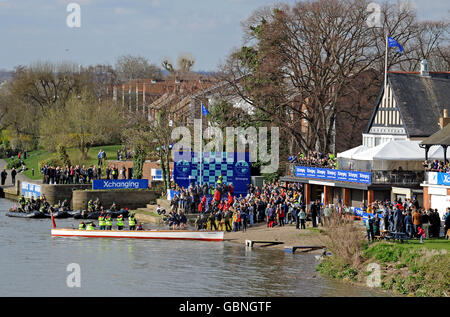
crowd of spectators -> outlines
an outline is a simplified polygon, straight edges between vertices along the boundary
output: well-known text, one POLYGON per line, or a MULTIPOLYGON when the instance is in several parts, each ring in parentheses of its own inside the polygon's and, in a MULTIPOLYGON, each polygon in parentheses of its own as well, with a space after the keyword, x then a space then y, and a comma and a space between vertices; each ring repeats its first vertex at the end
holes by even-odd
MULTIPOLYGON (((180 188, 171 203, 171 215, 178 215, 170 219, 176 219, 185 213, 197 213, 196 228, 200 230, 244 231, 258 223, 264 223, 269 229, 276 226, 295 225, 297 229, 306 229, 306 220, 310 220, 313 227, 326 224, 328 218, 334 213, 342 216, 346 214, 352 216, 357 215, 355 210, 339 202, 335 205, 324 206, 319 200, 313 201, 308 205, 305 204, 303 193, 303 185, 294 183, 283 186, 279 182, 266 184, 261 187, 250 185, 246 194, 233 196, 233 188, 231 184, 219 184, 215 187, 211 185, 192 185, 187 188, 180 188)), ((373 215, 365 222, 368 226, 368 238, 373 240, 375 236, 379 236, 382 230, 405 233, 412 238, 418 237, 422 229, 427 237, 439 237, 441 226, 441 221, 438 211, 434 209, 425 210, 420 208, 417 198, 400 201, 376 201, 369 206, 361 205, 361 211, 373 215)), ((442 219, 445 223, 445 231, 448 230, 450 219, 450 210, 442 219)), ((180 225, 173 221, 171 225, 180 225)))
MULTIPOLYGON (((286 188, 277 183, 271 183, 260 187, 249 184, 247 194, 233 195, 234 187, 230 184, 220 184, 216 187, 205 185, 192 185, 187 188, 180 188, 171 202, 171 212, 176 215, 181 209, 181 213, 198 213, 196 224, 198 229, 233 231, 244 231, 258 223, 263 223, 268 227, 283 226, 295 223, 297 229, 305 229, 306 216, 306 207, 303 200, 303 188, 301 184, 289 184, 286 188)), ((313 219, 313 225, 317 226, 317 222, 313 219)), ((316 215, 320 214, 317 210, 316 215)))
POLYGON ((41 169, 41 173, 43 176, 43 184, 88 184, 97 179, 126 179, 126 171, 124 166, 120 171, 115 165, 108 165, 105 169, 105 176, 102 175, 102 167, 93 165, 88 167, 84 165, 68 166, 63 167, 57 166, 51 166, 46 165, 41 169))
POLYGON ((437 209, 426 209, 420 208, 418 201, 415 199, 407 199, 403 202, 400 200, 392 202, 388 200, 383 202, 377 201, 366 209, 372 215, 366 223, 367 233, 367 237, 369 241, 373 241, 376 236, 380 236, 381 232, 386 231, 400 233, 405 233, 410 238, 430 237, 431 238, 440 236, 441 226, 441 220, 444 221, 444 232, 448 231, 450 219, 450 208, 447 208, 447 211, 442 220, 437 209))
POLYGON ((309 151, 308 154, 300 153, 296 155, 292 155, 288 158, 288 162, 298 164, 303 166, 323 168, 330 168, 334 169, 337 168, 337 162, 335 154, 326 154, 316 151, 309 151))
POLYGON ((449 173, 450 173, 450 165, 448 159, 444 164, 444 161, 432 160, 434 161, 429 160, 423 162, 423 165, 426 171, 449 173))
POLYGON ((120 161, 125 160, 129 160, 133 158, 133 155, 131 151, 126 149, 124 146, 121 151, 121 149, 118 149, 117 152, 117 160, 120 161))

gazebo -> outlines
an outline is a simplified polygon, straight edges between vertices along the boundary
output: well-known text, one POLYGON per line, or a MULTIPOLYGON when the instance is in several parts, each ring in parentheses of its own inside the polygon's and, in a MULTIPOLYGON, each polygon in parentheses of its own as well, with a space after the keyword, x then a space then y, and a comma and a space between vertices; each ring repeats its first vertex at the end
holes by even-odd
POLYGON ((450 145, 450 124, 447 124, 445 127, 429 137, 423 140, 419 146, 425 149, 425 160, 428 160, 428 156, 430 148, 433 146, 440 146, 443 148, 444 156, 444 164, 447 160, 447 149, 450 145))

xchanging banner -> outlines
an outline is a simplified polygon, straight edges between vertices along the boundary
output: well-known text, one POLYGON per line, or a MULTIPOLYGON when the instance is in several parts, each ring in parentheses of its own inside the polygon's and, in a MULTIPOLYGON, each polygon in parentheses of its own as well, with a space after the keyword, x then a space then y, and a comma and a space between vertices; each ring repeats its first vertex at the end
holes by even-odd
POLYGON ((92 189, 95 190, 128 189, 148 189, 149 187, 149 183, 148 179, 139 179, 135 180, 94 180, 93 183, 92 189))

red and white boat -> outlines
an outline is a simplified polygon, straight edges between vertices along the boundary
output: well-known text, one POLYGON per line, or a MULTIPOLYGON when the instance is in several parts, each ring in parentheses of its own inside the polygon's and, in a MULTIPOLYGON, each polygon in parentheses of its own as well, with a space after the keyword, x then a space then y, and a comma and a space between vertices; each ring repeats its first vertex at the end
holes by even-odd
POLYGON ((53 216, 53 227, 50 234, 54 237, 76 237, 99 238, 114 238, 137 239, 155 239, 178 240, 214 241, 218 242, 223 241, 224 232, 218 231, 200 231, 178 230, 148 230, 140 231, 118 230, 83 230, 63 228, 56 228, 53 216))
POLYGON ((223 241, 224 232, 220 232, 177 230, 149 230, 139 231, 117 230, 83 230, 60 228, 62 229, 54 228, 50 231, 53 237, 77 237, 100 238, 116 238, 139 239, 156 239, 179 240, 188 240, 211 241, 223 241))

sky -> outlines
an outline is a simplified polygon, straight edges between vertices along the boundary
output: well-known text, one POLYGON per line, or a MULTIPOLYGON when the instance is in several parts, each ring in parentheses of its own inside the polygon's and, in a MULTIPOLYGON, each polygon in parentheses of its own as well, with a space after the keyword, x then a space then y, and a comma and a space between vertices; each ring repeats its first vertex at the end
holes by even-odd
MULTIPOLYGON (((231 51, 243 43, 243 34, 241 22, 246 20, 256 9, 277 2, 273 0, 0 0, 0 69, 12 69, 18 65, 27 65, 38 61, 63 62, 71 62, 84 65, 107 64, 114 65, 117 57, 127 54, 144 56, 158 66, 166 56, 176 63, 179 53, 188 53, 196 58, 194 71, 215 71, 231 51), (67 24, 67 17, 72 14, 66 10, 69 3, 77 3, 80 7, 81 26, 70 28, 67 24)), ((420 19, 441 19, 450 17, 450 0, 412 0, 417 8, 420 19)), ((284 0, 283 3, 293 4, 297 0, 284 0)))

